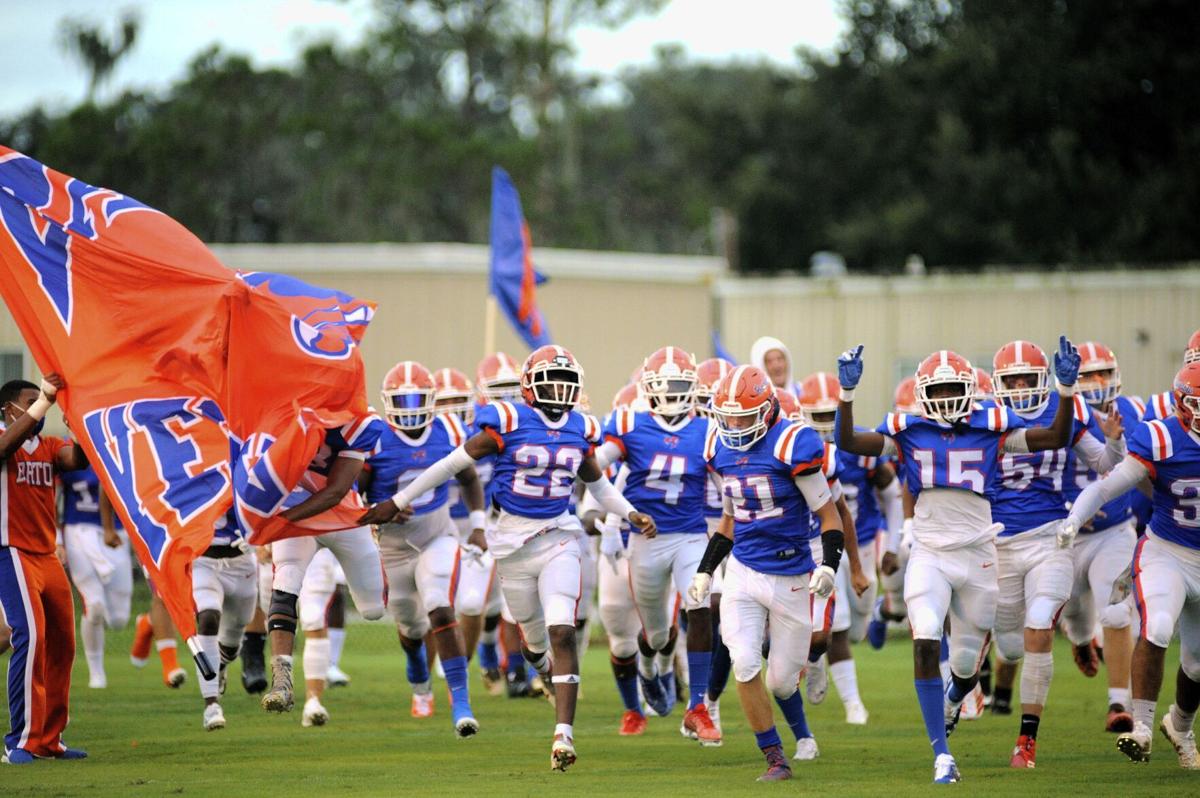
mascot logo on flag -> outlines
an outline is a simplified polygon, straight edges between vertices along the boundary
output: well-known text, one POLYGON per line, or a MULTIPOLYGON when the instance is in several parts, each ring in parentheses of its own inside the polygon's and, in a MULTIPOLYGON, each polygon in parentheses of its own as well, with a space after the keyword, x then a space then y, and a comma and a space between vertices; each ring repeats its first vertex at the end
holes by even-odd
POLYGON ((318 357, 337 360, 348 358, 355 345, 355 337, 361 337, 361 329, 354 336, 349 327, 365 328, 373 315, 372 306, 339 291, 317 287, 285 275, 271 273, 251 272, 237 275, 246 283, 284 300, 284 305, 293 311, 291 326, 294 341, 305 353, 318 357))

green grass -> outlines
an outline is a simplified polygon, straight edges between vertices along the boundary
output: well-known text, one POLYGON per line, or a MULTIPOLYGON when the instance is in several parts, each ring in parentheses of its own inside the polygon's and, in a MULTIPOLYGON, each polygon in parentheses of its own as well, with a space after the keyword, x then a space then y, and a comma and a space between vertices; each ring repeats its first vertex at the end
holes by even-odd
MULTIPOLYGON (((545 701, 486 697, 472 671, 473 704, 483 732, 467 742, 453 739, 443 684, 437 687, 437 715, 428 721, 412 720, 401 652, 387 624, 352 625, 342 666, 353 676, 353 686, 326 694, 332 722, 324 728, 301 729, 299 708, 285 716, 269 716, 241 688, 235 672, 224 702, 228 728, 211 734, 201 730, 201 702, 193 676, 180 692, 163 688, 156 659, 139 672, 126 659, 130 632, 110 634, 107 691, 88 690, 82 653, 76 663, 69 742, 91 752, 86 762, 47 762, 0 770, 3 796, 312 795, 578 795, 682 795, 820 791, 842 795, 909 795, 930 790, 932 756, 923 732, 912 685, 910 644, 905 636, 894 636, 882 652, 856 647, 862 693, 872 717, 865 729, 846 726, 836 693, 809 713, 822 753, 817 762, 795 763, 797 780, 776 786, 755 784, 763 764, 731 690, 722 706, 726 745, 706 750, 678 736, 679 710, 670 719, 653 719, 645 736, 618 738, 619 703, 602 646, 594 645, 584 663, 584 693, 575 727, 579 761, 566 775, 548 771, 553 715, 545 701)), ((1151 790, 1154 795, 1200 795, 1200 774, 1182 771, 1157 730, 1152 763, 1135 767, 1114 749, 1114 736, 1102 731, 1107 698, 1102 678, 1084 679, 1061 641, 1056 651, 1056 674, 1040 740, 1038 770, 1017 772, 1006 767, 1019 722, 1013 717, 964 722, 951 741, 968 789, 995 795, 1112 795, 1151 790)), ((1160 717, 1172 698, 1168 690, 1159 706, 1160 717)), ((1171 653, 1167 674, 1173 674, 1178 655, 1171 653)))

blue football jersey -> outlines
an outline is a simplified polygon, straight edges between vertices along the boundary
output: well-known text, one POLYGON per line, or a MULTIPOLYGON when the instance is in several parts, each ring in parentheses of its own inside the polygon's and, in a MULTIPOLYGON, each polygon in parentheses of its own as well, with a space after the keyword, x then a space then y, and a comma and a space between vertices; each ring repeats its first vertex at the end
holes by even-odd
POLYGON ((834 446, 835 457, 838 466, 837 477, 841 483, 844 497, 854 519, 859 546, 872 545, 880 530, 887 527, 876 495, 873 481, 876 470, 882 462, 888 462, 892 458, 885 458, 855 455, 834 446))
MULTIPOLYGON (((1081 534, 1101 531, 1125 522, 1132 516, 1133 494, 1141 495, 1140 491, 1134 489, 1105 504, 1092 520, 1091 526, 1080 530, 1081 534)), ((1068 503, 1073 503, 1087 485, 1099 479, 1100 475, 1079 459, 1073 450, 1068 450, 1067 480, 1064 484, 1064 493, 1068 503)), ((1143 409, 1126 397, 1118 396, 1112 405, 1120 414, 1127 436, 1131 434, 1134 427, 1142 423, 1140 419, 1143 409)), ((1101 442, 1105 442, 1105 437, 1097 422, 1094 428, 1089 425, 1089 433, 1101 442)))
POLYGON ((236 539, 245 537, 238 524, 235 511, 232 507, 216 524, 211 545, 220 546, 231 546, 236 539))
POLYGON ((1126 431, 1129 453, 1143 463, 1148 470, 1153 487, 1153 513, 1148 526, 1159 538, 1193 549, 1200 549, 1200 444, 1191 438, 1176 416, 1163 420, 1153 420, 1126 431))
POLYGON ((997 478, 1004 437, 1008 432, 1025 426, 1024 421, 1003 406, 976 407, 964 422, 949 427, 920 416, 890 412, 875 431, 893 438, 899 454, 898 464, 906 486, 914 499, 926 488, 952 488, 968 490, 988 499, 997 478))
MULTIPOLYGON (((419 476, 424 471, 463 444, 466 439, 465 431, 457 417, 449 415, 436 416, 417 439, 398 430, 389 428, 380 439, 379 445, 366 461, 373 474, 367 492, 367 501, 372 504, 388 499, 419 476)), ((445 482, 415 498, 410 505, 415 515, 427 514, 447 504, 449 497, 449 482, 445 482)))
POLYGON ((708 475, 708 465, 704 457, 705 439, 709 424, 707 419, 693 416, 676 429, 667 429, 653 413, 619 410, 611 415, 604 431, 606 440, 617 444, 629 471, 623 494, 630 503, 654 518, 660 534, 683 533, 704 533, 706 529, 705 513, 706 489, 712 482, 708 475))
MULTIPOLYGON (((490 455, 475 461, 475 470, 483 490, 486 508, 489 494, 489 488, 494 460, 494 456, 490 455)), ((450 513, 452 518, 459 519, 468 517, 469 511, 457 482, 449 483, 451 508, 450 513)), ((473 422, 465 427, 466 438, 469 439, 479 432, 477 425, 473 422)))
POLYGON ((341 452, 348 451, 358 453, 364 459, 377 450, 384 435, 390 433, 390 429, 384 421, 372 413, 362 417, 340 428, 328 429, 322 444, 308 469, 327 477, 335 460, 341 452))
POLYGON ((810 542, 811 528, 811 511, 795 481, 796 475, 825 466, 825 445, 815 430, 801 423, 791 423, 781 419, 776 422, 759 441, 746 451, 730 449, 721 442, 716 426, 710 427, 705 452, 707 458, 722 479, 724 495, 730 499, 734 510, 734 543, 732 552, 739 562, 758 572, 779 575, 799 575, 815 569, 810 542))
POLYGON ((491 502, 508 513, 527 518, 555 518, 568 510, 577 472, 584 459, 602 440, 600 423, 592 416, 571 410, 554 423, 530 405, 503 401, 491 403, 477 410, 476 425, 495 439, 500 449, 494 463, 491 484, 491 502))
MULTIPOLYGON (((1088 407, 1081 397, 1074 397, 1073 402, 1074 417, 1069 447, 1026 454, 1000 453, 1000 476, 992 496, 992 520, 1005 526, 999 536, 1008 537, 1066 517, 1068 510, 1068 501, 1065 490, 1069 481, 1066 477, 1071 447, 1085 434, 1097 434, 1103 440, 1103 434, 1088 407)), ((1047 427, 1051 425, 1059 405, 1060 397, 1056 392, 1051 394, 1048 402, 1035 418, 1022 418, 1029 427, 1047 427)))
POLYGON ((1164 420, 1174 414, 1175 399, 1172 391, 1165 391, 1151 396, 1147 399, 1142 417, 1143 421, 1158 420, 1164 420))
MULTIPOLYGON (((83 469, 63 472, 59 475, 63 486, 63 524, 83 524, 100 525, 99 503, 100 489, 98 477, 92 467, 88 466, 83 469)), ((119 519, 114 511, 114 521, 119 527, 119 519)))

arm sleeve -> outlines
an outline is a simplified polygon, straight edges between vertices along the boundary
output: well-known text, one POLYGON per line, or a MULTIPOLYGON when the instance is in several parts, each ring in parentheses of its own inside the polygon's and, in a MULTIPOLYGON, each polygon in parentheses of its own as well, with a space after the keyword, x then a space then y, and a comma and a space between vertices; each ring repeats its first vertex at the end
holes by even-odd
MULTIPOLYGON (((623 494, 624 489, 630 472, 628 466, 623 464, 618 471, 614 482, 614 486, 617 491, 623 494)), ((606 514, 605 522, 610 525, 618 526, 625 520, 610 512, 606 514)), ((599 505, 590 492, 585 492, 584 501, 588 503, 589 507, 599 505)))
POLYGON ((829 484, 831 497, 833 501, 837 501, 843 497, 844 493, 844 489, 840 480, 836 478, 829 482, 829 484))
POLYGON ((1135 488, 1149 473, 1145 465, 1134 457, 1130 456, 1125 458, 1103 478, 1087 486, 1076 499, 1070 511, 1068 519, 1073 522, 1077 528, 1081 527, 1097 513, 1104 504, 1135 488))
POLYGON ((616 514, 625 520, 635 509, 607 479, 602 477, 592 482, 584 482, 586 489, 600 504, 606 511, 616 514))
POLYGON ((903 510, 901 496, 900 477, 898 473, 886 487, 877 490, 887 524, 887 531, 885 543, 885 550, 893 553, 897 553, 903 522, 903 510))
POLYGON ((406 507, 417 497, 455 477, 459 472, 476 461, 467 453, 464 446, 460 446, 434 464, 392 497, 398 507, 406 507))
POLYGON ((623 452, 619 445, 611 439, 609 439, 597 448, 594 453, 597 463, 602 471, 606 470, 610 465, 623 457, 623 452))
POLYGON ((1102 474, 1106 473, 1123 461, 1127 453, 1127 448, 1123 436, 1113 440, 1108 440, 1102 444, 1095 436, 1085 433, 1073 447, 1076 454, 1093 470, 1102 474))
POLYGON ((1004 451, 1007 453, 1016 453, 1020 454, 1029 453, 1029 449, 1026 440, 1026 428, 1018 428, 1011 431, 1004 436, 1004 451))
POLYGON ((899 450, 893 437, 885 434, 883 446, 880 456, 889 456, 894 457, 899 455, 899 450))
POLYGON ((814 510, 833 500, 832 491, 825 477, 820 471, 797 476, 794 480, 797 487, 801 492, 809 508, 814 510))

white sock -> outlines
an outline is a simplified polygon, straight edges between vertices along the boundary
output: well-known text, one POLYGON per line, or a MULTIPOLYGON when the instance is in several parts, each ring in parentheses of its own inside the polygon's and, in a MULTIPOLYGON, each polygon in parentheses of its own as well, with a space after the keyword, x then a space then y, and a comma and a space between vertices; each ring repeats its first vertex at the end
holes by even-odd
POLYGON ((175 638, 168 638, 155 641, 155 647, 158 652, 168 648, 176 648, 177 644, 175 638))
POLYGON ((1116 704, 1126 709, 1130 707, 1130 690, 1127 688, 1110 688, 1108 690, 1108 699, 1110 705, 1116 704))
POLYGON ((590 623, 585 618, 582 626, 576 629, 576 640, 577 656, 579 663, 584 660, 589 644, 589 637, 590 623))
MULTIPOLYGON (((219 652, 218 639, 216 635, 198 635, 197 638, 200 644, 201 649, 208 659, 209 663, 214 665, 219 663, 219 652)), ((205 679, 197 666, 197 675, 199 682, 199 688, 203 698, 219 698, 219 680, 216 674, 210 679, 205 679)))
POLYGON ((855 663, 853 659, 847 659, 829 665, 829 669, 836 689, 844 705, 860 702, 855 663))
POLYGON ((545 681, 550 679, 552 667, 552 663, 548 651, 539 653, 534 661, 527 661, 545 681))
POLYGON ((950 684, 952 676, 949 660, 942 662, 940 662, 939 667, 942 681, 944 685, 950 684))
POLYGON ((667 655, 660 652, 656 654, 654 659, 657 672, 662 675, 674 672, 674 665, 673 654, 667 655))
POLYGON ((432 692, 432 680, 427 680, 423 682, 411 684, 411 688, 414 695, 430 695, 432 692))
POLYGON ((1049 652, 1026 652, 1020 678, 1020 699, 1022 704, 1032 704, 1044 707, 1053 673, 1053 655, 1049 652))
POLYGON ((345 641, 346 633, 344 628, 331 628, 327 629, 328 638, 330 642, 330 667, 337 667, 339 663, 345 641))
POLYGON ((1133 698, 1132 703, 1132 712, 1136 724, 1141 723, 1152 729, 1154 725, 1156 706, 1156 700, 1150 700, 1133 698))
POLYGON ((1195 712, 1189 713, 1184 713, 1178 706, 1173 704, 1170 712, 1172 724, 1176 730, 1182 733, 1186 733, 1192 730, 1195 716, 1195 712))
POLYGON ((104 656, 105 629, 103 618, 84 615, 81 620, 80 630, 90 675, 105 677, 104 656))
POLYGON ((638 656, 638 668, 640 675, 647 679, 653 679, 657 676, 658 672, 656 665, 656 656, 647 656, 639 651, 638 656))
POLYGON ((305 641, 303 656, 303 668, 306 681, 315 680, 325 681, 329 667, 331 646, 329 638, 315 638, 307 637, 305 641))
POLYGON ((573 740, 573 726, 570 724, 557 723, 555 727, 555 736, 562 735, 566 740, 571 741, 573 740))

